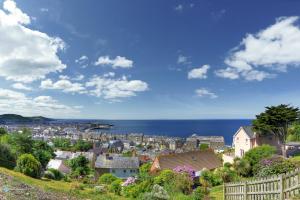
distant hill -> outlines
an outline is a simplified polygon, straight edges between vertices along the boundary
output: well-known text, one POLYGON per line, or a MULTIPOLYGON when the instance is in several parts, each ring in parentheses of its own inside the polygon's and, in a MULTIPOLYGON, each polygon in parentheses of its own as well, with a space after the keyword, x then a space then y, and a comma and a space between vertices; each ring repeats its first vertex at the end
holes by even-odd
POLYGON ((4 124, 21 123, 46 123, 52 121, 53 119, 42 117, 43 116, 26 117, 20 115, 12 114, 2 114, 4 115, 0 115, 0 124, 4 124))

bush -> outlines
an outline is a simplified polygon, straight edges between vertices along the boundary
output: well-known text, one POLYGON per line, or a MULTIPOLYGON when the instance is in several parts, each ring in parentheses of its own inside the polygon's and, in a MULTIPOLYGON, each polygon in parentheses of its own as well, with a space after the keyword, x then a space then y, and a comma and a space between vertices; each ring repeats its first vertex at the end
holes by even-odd
POLYGON ((201 151, 209 149, 209 144, 206 144, 204 143, 199 145, 201 146, 199 147, 201 151))
POLYGON ((72 176, 76 177, 88 175, 90 173, 90 169, 88 165, 89 163, 88 159, 82 155, 79 155, 78 157, 71 159, 68 163, 68 164, 71 168, 72 172, 72 176))
POLYGON ((0 166, 5 167, 11 169, 13 169, 14 168, 16 163, 15 156, 11 151, 10 147, 8 145, 4 144, 1 144, 0 142, 0 166))
POLYGON ((163 186, 171 181, 174 177, 175 173, 171 170, 167 170, 169 169, 161 171, 159 175, 154 178, 154 184, 157 184, 163 186))
POLYGON ((203 200, 205 195, 205 190, 201 187, 197 187, 193 192, 192 196, 193 200, 203 200))
POLYGON ((236 171, 238 175, 243 176, 249 176, 249 174, 251 171, 251 166, 248 160, 246 159, 235 158, 234 161, 234 162, 233 166, 236 171))
POLYGON ((54 176, 54 180, 60 180, 64 178, 64 175, 59 171, 55 169, 50 168, 50 169, 47 170, 47 171, 52 173, 54 176))
POLYGON ((122 180, 118 179, 114 181, 113 181, 110 186, 109 188, 111 192, 116 193, 114 194, 120 195, 121 193, 122 188, 121 186, 122 180))
POLYGON ((208 187, 220 185, 223 182, 221 177, 217 174, 211 171, 207 170, 203 170, 199 179, 200 184, 205 187, 208 187))
POLYGON ((168 200, 170 198, 166 190, 164 190, 164 188, 158 185, 154 185, 152 191, 148 193, 145 193, 142 198, 144 200, 168 200))
POLYGON ((151 178, 150 171, 151 165, 152 167, 151 163, 146 163, 139 167, 139 172, 138 176, 140 180, 145 180, 151 178))
POLYGON ((175 174, 172 180, 167 184, 166 184, 165 188, 171 193, 177 193, 179 192, 185 194, 190 194, 192 191, 193 181, 188 174, 184 173, 182 174, 175 174))
POLYGON ((41 165, 39 161, 34 158, 35 157, 30 154, 22 154, 17 160, 16 171, 18 171, 22 173, 31 177, 37 178, 40 177, 41 173, 41 165))
POLYGON ((101 176, 100 177, 98 181, 99 181, 99 183, 110 185, 113 181, 117 180, 118 178, 113 175, 109 173, 106 173, 101 176))
POLYGON ((45 171, 44 176, 45 178, 55 180, 55 176, 54 173, 53 173, 50 171, 45 171))
POLYGON ((219 167, 221 168, 217 168, 214 172, 216 176, 221 178, 224 183, 225 181, 225 183, 234 181, 238 179, 238 176, 235 170, 231 168, 225 167, 219 167))
POLYGON ((245 153, 244 159, 248 161, 251 167, 251 169, 250 173, 253 174, 254 174, 253 168, 254 169, 255 169, 262 159, 268 158, 275 154, 276 152, 276 151, 275 147, 268 145, 263 145, 254 148, 245 153))
POLYGON ((279 157, 273 157, 271 158, 262 160, 257 168, 255 172, 255 175, 259 177, 264 177, 268 176, 277 175, 289 172, 297 168, 296 164, 289 160, 279 157))

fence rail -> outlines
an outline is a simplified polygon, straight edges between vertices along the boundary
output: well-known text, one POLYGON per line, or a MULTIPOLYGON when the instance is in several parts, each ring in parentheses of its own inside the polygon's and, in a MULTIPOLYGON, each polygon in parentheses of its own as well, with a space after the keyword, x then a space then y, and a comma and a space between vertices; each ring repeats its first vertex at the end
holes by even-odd
POLYGON ((300 169, 296 169, 295 171, 285 174, 252 180, 242 182, 228 183, 224 184, 224 200, 287 200, 300 194, 300 169))

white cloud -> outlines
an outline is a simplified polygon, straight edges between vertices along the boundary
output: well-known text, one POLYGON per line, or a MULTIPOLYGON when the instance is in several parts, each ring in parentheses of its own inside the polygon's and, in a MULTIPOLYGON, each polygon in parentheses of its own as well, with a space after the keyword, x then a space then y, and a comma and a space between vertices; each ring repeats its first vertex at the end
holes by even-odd
POLYGON ((89 59, 86 55, 82 55, 81 57, 75 60, 75 63, 78 63, 82 68, 86 68, 88 65, 88 59, 89 59))
POLYGON ((111 60, 109 56, 102 56, 98 58, 98 59, 95 63, 95 65, 111 65, 113 69, 114 68, 131 68, 133 65, 133 61, 126 58, 127 57, 117 56, 116 58, 112 59, 111 60))
POLYGON ((267 78, 273 78, 280 72, 287 71, 288 66, 299 66, 300 62, 300 31, 299 27, 296 23, 300 17, 283 17, 277 19, 276 23, 261 31, 256 34, 248 34, 243 40, 240 45, 233 50, 228 58, 226 58, 225 63, 229 66, 225 69, 222 69, 216 72, 218 76, 232 79, 243 78, 247 80, 254 80, 261 81, 267 78))
POLYGON ((188 57, 187 57, 183 55, 179 55, 177 60, 177 64, 188 64, 191 62, 188 61, 188 57))
POLYGON ((184 8, 182 4, 178 4, 174 9, 176 11, 181 12, 184 8))
POLYGON ((59 79, 63 79, 66 80, 70 79, 70 77, 66 75, 59 75, 59 79))
POLYGON ((196 95, 199 97, 208 97, 212 99, 214 99, 218 97, 215 93, 211 92, 207 89, 203 88, 202 88, 195 90, 196 95))
POLYGON ((210 66, 208 65, 203 65, 203 66, 198 68, 192 69, 192 70, 188 72, 188 79, 206 79, 207 77, 207 73, 210 68, 210 66))
POLYGON ((86 87, 92 88, 94 88, 89 91, 90 94, 98 97, 102 97, 105 99, 114 100, 118 100, 121 98, 136 96, 137 91, 138 92, 142 92, 148 90, 148 85, 147 83, 140 80, 128 80, 127 77, 123 76, 122 78, 118 79, 114 78, 111 76, 94 76, 86 83, 86 87))
POLYGON ((5 113, 9 112, 23 115, 39 115, 51 117, 52 116, 68 117, 73 116, 78 113, 79 113, 79 109, 75 106, 68 106, 60 103, 56 100, 49 96, 39 96, 34 98, 28 97, 23 93, 5 89, 0 88, 0 113, 5 113))
POLYGON ((40 8, 40 11, 43 12, 48 12, 50 10, 47 8, 40 8))
POLYGON ((56 81, 58 82, 53 82, 52 80, 48 79, 41 81, 41 83, 40 88, 44 89, 48 89, 61 90, 66 93, 73 93, 71 94, 77 93, 82 94, 86 93, 85 88, 81 83, 73 83, 69 80, 63 79, 56 81))
POLYGON ((31 87, 27 86, 22 83, 14 83, 12 86, 14 89, 23 90, 31 91, 33 89, 31 87))
POLYGON ((0 63, 0 76, 7 78, 5 79, 21 82, 31 82, 38 79, 43 79, 48 74, 52 72, 59 72, 66 68, 57 55, 58 51, 64 49, 64 42, 59 38, 55 37, 51 37, 44 33, 24 27, 30 24, 30 17, 19 9, 14 1, 10 0, 5 0, 3 4, 3 10, 0 9, 0 63))

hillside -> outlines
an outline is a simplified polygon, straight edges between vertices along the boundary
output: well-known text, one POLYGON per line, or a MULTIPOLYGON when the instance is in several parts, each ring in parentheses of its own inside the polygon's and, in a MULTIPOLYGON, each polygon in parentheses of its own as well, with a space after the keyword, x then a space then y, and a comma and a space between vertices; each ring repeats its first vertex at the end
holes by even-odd
POLYGON ((109 200, 119 199, 121 200, 125 198, 115 196, 112 194, 100 194, 96 192, 93 188, 88 188, 80 189, 77 182, 72 182, 56 181, 45 179, 36 179, 29 177, 17 172, 0 167, 0 199, 21 200, 38 200, 42 199, 53 200, 80 200, 78 199, 102 200, 111 199, 109 200))
POLYGON ((43 116, 26 117, 20 115, 12 114, 2 114, 4 115, 0 115, 0 123, 3 124, 21 123, 46 123, 52 121, 53 119, 42 117, 43 116))

